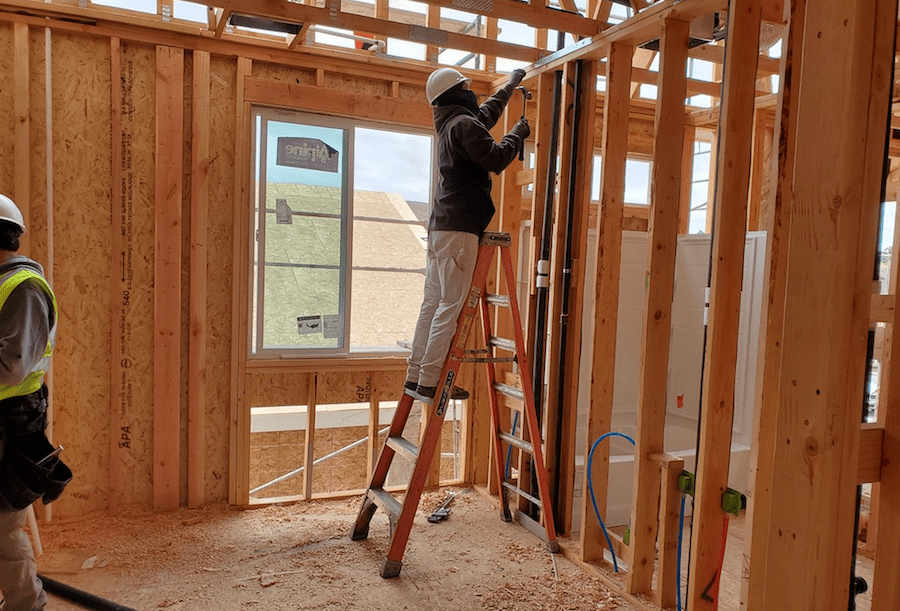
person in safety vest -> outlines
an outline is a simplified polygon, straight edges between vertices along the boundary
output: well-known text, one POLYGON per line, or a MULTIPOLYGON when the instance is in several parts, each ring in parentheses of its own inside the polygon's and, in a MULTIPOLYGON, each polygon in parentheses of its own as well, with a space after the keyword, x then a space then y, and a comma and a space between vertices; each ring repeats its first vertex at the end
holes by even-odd
POLYGON ((28 507, 40 497, 46 504, 58 497, 72 476, 44 434, 47 422, 47 391, 43 378, 49 366, 54 340, 57 317, 56 300, 39 263, 17 253, 20 237, 25 231, 23 215, 14 202, 4 195, 0 195, 0 591, 5 599, 2 611, 37 611, 46 607, 46 595, 36 571, 36 564, 29 538, 24 529, 28 507))
MULTIPOLYGON (((445 67, 433 71, 426 81, 426 97, 432 105, 437 144, 438 180, 428 227, 427 263, 423 302, 414 335, 405 382, 405 393, 428 404, 433 402, 439 377, 474 273, 480 239, 496 211, 491 198, 491 172, 499 174, 513 161, 530 133, 527 121, 522 117, 498 143, 488 131, 496 124, 515 89, 525 76, 525 70, 517 69, 511 73, 508 83, 480 105, 474 92, 468 88, 471 80, 455 69, 445 67)), ((464 388, 453 388, 452 399, 465 399, 469 394, 464 388)))

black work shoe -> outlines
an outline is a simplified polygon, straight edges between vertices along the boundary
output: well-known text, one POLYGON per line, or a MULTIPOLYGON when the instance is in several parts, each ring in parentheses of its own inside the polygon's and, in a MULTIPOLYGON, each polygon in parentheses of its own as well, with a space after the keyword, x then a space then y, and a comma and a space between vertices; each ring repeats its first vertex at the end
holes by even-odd
MULTIPOLYGON (((408 394, 414 398, 427 404, 432 404, 437 388, 434 386, 427 386, 417 385, 415 390, 410 390, 405 394, 408 394)), ((451 399, 456 400, 464 400, 468 399, 470 395, 468 391, 460 387, 456 387, 454 386, 451 392, 451 399)))
POLYGON ((451 392, 451 399, 456 400, 466 400, 470 397, 470 393, 465 389, 461 387, 454 386, 451 392))

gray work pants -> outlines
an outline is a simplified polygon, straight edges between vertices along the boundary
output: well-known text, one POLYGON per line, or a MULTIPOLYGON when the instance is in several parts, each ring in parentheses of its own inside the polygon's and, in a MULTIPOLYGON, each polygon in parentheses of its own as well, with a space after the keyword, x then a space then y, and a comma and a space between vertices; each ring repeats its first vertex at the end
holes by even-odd
POLYGON ((0 591, 5 599, 2 611, 38 611, 46 606, 46 594, 43 589, 43 585, 37 575, 37 567, 28 535, 23 529, 27 516, 27 509, 18 511, 0 511, 0 591))
POLYGON ((407 381, 417 382, 420 386, 436 386, 453 337, 455 333, 458 319, 470 287, 478 254, 479 240, 475 234, 455 231, 432 231, 428 237, 427 260, 424 297, 415 331, 411 353, 408 359, 407 381))

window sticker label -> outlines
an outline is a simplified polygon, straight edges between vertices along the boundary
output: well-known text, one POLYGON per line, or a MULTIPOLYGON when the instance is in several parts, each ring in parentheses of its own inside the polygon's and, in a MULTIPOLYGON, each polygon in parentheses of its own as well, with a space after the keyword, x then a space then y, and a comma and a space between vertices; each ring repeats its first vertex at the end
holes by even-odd
POLYGON ((340 315, 323 315, 322 320, 324 328, 324 338, 329 339, 339 339, 342 335, 343 327, 340 315))
POLYGON ((279 137, 277 141, 277 165, 336 173, 339 173, 339 152, 319 139, 302 137, 279 137))
POLYGON ((314 334, 322 332, 322 323, 321 316, 317 315, 313 316, 305 316, 297 317, 298 330, 298 334, 303 335, 314 334))

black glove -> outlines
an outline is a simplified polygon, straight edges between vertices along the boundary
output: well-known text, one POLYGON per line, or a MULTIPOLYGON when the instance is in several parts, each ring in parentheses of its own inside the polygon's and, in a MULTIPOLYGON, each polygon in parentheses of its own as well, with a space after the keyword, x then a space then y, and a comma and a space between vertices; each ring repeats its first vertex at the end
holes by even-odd
POLYGON ((513 133, 519 136, 524 144, 524 140, 528 138, 530 134, 530 128, 527 120, 523 117, 518 120, 511 131, 513 133))
POLYGON ((519 85, 522 81, 526 75, 526 70, 519 68, 517 68, 510 74, 509 83, 513 89, 519 85))

